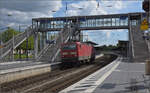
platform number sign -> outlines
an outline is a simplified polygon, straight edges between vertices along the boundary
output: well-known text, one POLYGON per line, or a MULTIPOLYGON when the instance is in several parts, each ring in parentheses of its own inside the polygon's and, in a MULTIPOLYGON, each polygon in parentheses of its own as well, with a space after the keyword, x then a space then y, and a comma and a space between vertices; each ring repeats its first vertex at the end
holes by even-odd
POLYGON ((141 23, 141 28, 140 26, 141 30, 148 30, 148 22, 145 18, 141 23))

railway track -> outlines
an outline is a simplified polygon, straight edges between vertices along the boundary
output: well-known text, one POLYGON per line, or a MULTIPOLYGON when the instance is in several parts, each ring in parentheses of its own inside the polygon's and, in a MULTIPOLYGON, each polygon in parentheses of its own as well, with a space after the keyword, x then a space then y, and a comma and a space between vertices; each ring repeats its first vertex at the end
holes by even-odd
POLYGON ((99 69, 103 67, 109 63, 117 57, 111 56, 109 58, 105 56, 105 57, 98 59, 97 59, 95 64, 89 65, 84 65, 78 68, 74 68, 63 70, 57 70, 50 73, 46 73, 42 75, 40 75, 33 77, 28 78, 15 81, 8 83, 2 84, 1 87, 1 93, 13 93, 11 92, 18 93, 56 93, 65 88, 80 80, 85 77, 99 69))

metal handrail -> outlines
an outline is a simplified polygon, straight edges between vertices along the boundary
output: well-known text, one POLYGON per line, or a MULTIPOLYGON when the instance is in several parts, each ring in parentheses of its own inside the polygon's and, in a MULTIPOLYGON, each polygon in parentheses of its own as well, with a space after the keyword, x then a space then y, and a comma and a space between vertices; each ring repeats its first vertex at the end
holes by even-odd
MULTIPOLYGON (((69 36, 70 38, 70 33, 72 32, 69 32, 73 30, 68 30, 68 27, 67 29, 63 29, 59 34, 56 40, 56 43, 48 47, 48 50, 47 48, 46 53, 50 53, 46 55, 45 53, 42 54, 44 58, 45 55, 47 57, 48 55, 51 62, 52 60, 55 56, 56 52, 57 54, 58 49, 62 48, 61 47, 61 43, 65 42, 65 41, 69 36)), ((43 58, 41 56, 41 58, 39 60, 43 58)))

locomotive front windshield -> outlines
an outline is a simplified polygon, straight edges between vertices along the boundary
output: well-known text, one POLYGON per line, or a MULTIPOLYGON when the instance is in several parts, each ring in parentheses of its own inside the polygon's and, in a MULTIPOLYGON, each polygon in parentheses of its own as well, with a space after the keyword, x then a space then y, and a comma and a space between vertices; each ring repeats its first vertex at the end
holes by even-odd
POLYGON ((69 45, 64 45, 62 49, 65 50, 75 50, 76 48, 76 44, 67 44, 69 45))

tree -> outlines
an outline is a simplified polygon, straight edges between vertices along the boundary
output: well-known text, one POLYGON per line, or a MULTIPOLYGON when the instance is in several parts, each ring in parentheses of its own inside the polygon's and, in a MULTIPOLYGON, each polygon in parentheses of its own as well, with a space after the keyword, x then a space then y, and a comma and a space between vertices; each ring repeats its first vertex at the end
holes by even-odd
POLYGON ((7 30, 1 33, 0 37, 3 43, 5 43, 10 40, 13 36, 14 34, 14 36, 20 33, 20 32, 15 30, 11 28, 8 28, 7 30))

